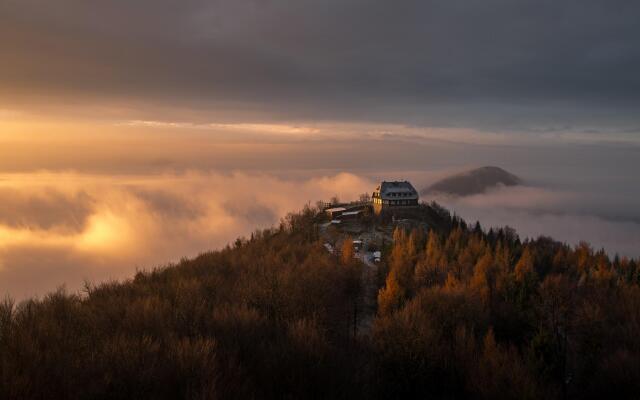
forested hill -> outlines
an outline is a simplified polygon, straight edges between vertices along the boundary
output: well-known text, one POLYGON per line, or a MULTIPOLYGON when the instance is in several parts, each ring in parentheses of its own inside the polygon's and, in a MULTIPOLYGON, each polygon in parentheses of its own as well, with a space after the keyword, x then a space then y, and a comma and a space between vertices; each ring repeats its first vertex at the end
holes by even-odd
POLYGON ((458 196, 466 196, 484 193, 488 190, 502 186, 516 186, 522 184, 522 180, 518 177, 508 172, 501 168, 492 166, 486 166, 447 177, 436 182, 421 191, 421 195, 427 195, 440 194, 458 196))
MULTIPOLYGON (((129 282, 88 285, 82 294, 57 293, 16 305, 7 299, 0 307, 0 399, 96 399, 373 398, 482 398, 486 399, 637 398, 640 391, 640 275, 637 261, 610 257, 583 244, 572 248, 547 238, 522 242, 511 229, 485 231, 478 225, 470 226, 435 205, 421 207, 416 218, 424 223, 413 229, 395 228, 392 239, 381 248, 384 257, 378 268, 377 306, 370 331, 358 331, 358 320, 366 313, 361 275, 366 266, 353 256, 349 238, 342 240, 342 254, 329 254, 318 235, 323 213, 309 208, 285 218, 278 227, 260 231, 221 250, 149 272, 140 272, 129 282)), ((393 220, 367 215, 371 229, 393 229, 393 220)))

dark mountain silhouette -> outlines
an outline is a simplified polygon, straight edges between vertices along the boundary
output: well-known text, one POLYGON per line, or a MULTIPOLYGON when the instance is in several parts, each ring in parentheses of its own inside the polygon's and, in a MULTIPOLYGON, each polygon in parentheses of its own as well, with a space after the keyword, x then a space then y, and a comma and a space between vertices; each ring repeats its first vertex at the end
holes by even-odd
POLYGON ((438 181, 422 191, 421 195, 439 193, 461 196, 465 196, 482 193, 491 188, 502 185, 507 186, 515 186, 521 184, 522 180, 518 177, 508 172, 501 168, 493 166, 485 166, 448 177, 438 181))

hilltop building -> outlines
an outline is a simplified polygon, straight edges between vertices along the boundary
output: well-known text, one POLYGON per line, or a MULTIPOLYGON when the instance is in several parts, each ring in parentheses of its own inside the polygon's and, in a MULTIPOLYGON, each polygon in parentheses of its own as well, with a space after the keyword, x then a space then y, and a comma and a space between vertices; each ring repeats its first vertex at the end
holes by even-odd
POLYGON ((419 197, 418 193, 411 183, 407 181, 384 181, 374 190, 372 197, 372 202, 374 210, 378 215, 382 210, 389 209, 413 207, 418 206, 419 197))

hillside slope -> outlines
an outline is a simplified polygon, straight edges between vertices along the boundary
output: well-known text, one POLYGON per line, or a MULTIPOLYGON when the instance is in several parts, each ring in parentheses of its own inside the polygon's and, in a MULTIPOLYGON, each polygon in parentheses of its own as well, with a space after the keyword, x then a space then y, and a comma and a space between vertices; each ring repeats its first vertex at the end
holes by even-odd
MULTIPOLYGON (((88 285, 83 295, 61 291, 17 305, 7 300, 0 303, 0 399, 72 398, 77 399, 136 399, 427 398, 595 398, 625 398, 640 392, 640 270, 635 260, 612 258, 583 244, 573 248, 546 238, 523 243, 511 228, 485 231, 477 224, 473 227, 439 207, 422 205, 417 211, 439 228, 434 231, 394 229, 393 240, 382 247, 383 261, 378 267, 377 310, 368 336, 355 332, 363 312, 362 265, 347 249, 341 254, 330 254, 319 240, 318 227, 325 214, 311 208, 289 216, 277 227, 257 232, 226 248, 150 272, 141 272, 128 282, 88 285)), ((393 227, 394 222, 368 217, 373 229, 393 227)))

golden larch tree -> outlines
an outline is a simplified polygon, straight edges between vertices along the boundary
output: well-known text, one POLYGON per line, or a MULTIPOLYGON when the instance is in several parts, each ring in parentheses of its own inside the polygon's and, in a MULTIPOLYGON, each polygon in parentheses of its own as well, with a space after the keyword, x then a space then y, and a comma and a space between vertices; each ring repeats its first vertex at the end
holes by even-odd
POLYGON ((523 282, 529 276, 534 273, 534 256, 529 246, 526 246, 519 260, 514 269, 515 277, 518 282, 523 282))
POLYGON ((347 265, 352 264, 355 252, 352 238, 349 236, 343 241, 341 249, 341 261, 343 265, 347 265))

